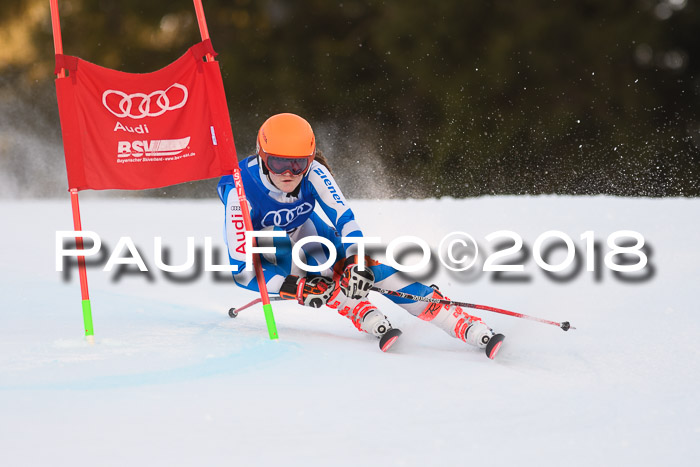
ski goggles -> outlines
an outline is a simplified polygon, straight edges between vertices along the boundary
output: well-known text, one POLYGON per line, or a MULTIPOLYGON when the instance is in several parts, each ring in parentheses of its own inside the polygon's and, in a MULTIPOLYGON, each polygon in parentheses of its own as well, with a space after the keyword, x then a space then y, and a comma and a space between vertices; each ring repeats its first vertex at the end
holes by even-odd
POLYGON ((314 158, 313 154, 306 157, 285 157, 268 154, 263 151, 260 152, 264 155, 263 159, 268 169, 275 174, 280 175, 289 171, 294 175, 299 175, 303 173, 307 170, 314 158))

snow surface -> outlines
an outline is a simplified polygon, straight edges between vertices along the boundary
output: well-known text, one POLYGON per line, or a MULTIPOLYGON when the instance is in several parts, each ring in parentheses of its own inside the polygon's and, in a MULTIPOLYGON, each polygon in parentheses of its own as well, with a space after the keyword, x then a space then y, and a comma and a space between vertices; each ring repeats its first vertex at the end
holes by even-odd
POLYGON ((79 286, 75 270, 67 282, 55 268, 55 231, 73 229, 69 199, 46 201, 0 201, 2 269, 0 273, 0 453, 1 465, 401 465, 574 465, 697 465, 700 460, 700 421, 698 415, 700 315, 698 311, 700 199, 624 199, 604 197, 502 197, 471 199, 356 201, 352 204, 366 235, 380 236, 387 241, 402 235, 419 235, 436 248, 443 235, 456 230, 469 232, 488 251, 487 233, 505 229, 519 233, 530 248, 540 233, 554 229, 568 233, 583 253, 582 233, 591 230, 602 244, 611 232, 629 229, 642 233, 651 249, 649 278, 636 283, 622 282, 600 264, 601 275, 583 270, 562 284, 548 279, 529 256, 524 268, 531 281, 516 283, 493 282, 493 273, 452 275, 442 266, 424 281, 437 283, 448 296, 559 321, 569 320, 577 329, 565 333, 556 327, 486 312, 480 315, 507 338, 496 361, 397 308, 382 296, 375 301, 404 334, 387 355, 380 352, 374 339, 357 332, 348 320, 329 310, 312 310, 290 303, 274 304, 280 340, 269 341, 259 305, 230 320, 226 311, 256 296, 207 274, 185 283, 173 283, 154 267, 153 236, 174 250, 173 263, 185 261, 185 237, 193 235, 200 246, 207 235, 222 249, 222 207, 217 199, 202 201, 106 200, 87 192, 81 198, 83 228, 98 232, 111 253, 120 236, 131 236, 152 272, 150 282, 144 274, 115 275, 95 266, 88 270, 97 344, 89 345, 83 337, 79 286))

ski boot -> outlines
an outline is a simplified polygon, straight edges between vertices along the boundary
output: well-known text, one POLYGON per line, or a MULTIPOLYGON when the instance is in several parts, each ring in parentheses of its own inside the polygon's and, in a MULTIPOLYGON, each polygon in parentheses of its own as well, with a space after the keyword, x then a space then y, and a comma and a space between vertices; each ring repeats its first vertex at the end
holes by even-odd
POLYGON ((381 350, 385 352, 393 345, 396 340, 402 333, 400 330, 393 328, 384 314, 380 312, 372 303, 367 300, 361 300, 348 298, 338 287, 336 292, 327 303, 327 306, 332 309, 336 309, 340 315, 345 316, 351 320, 354 325, 358 330, 369 334, 379 338, 379 345, 381 350))
MULTIPOLYGON (((455 305, 435 303, 431 303, 417 316, 421 319, 431 322, 449 334, 467 343, 484 350, 488 358, 492 359, 496 356, 505 337, 501 334, 495 334, 479 317, 473 316, 464 311, 462 307, 455 305)), ((433 285, 433 293, 431 298, 449 300, 433 285)))
POLYGON ((361 330, 377 337, 380 339, 379 343, 380 349, 385 353, 402 333, 399 329, 392 328, 392 327, 387 318, 382 313, 375 309, 365 314, 360 327, 361 330))
POLYGON ((480 321, 472 321, 465 332, 464 341, 481 349, 484 349, 486 354, 489 359, 494 359, 500 349, 502 343, 505 338, 504 334, 494 334, 493 330, 480 321))

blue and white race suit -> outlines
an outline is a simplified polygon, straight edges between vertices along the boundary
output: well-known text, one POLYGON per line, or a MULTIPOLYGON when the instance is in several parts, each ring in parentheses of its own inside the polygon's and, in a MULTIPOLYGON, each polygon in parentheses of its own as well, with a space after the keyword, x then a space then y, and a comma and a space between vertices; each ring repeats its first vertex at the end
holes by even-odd
MULTIPOLYGON (((261 254, 261 263, 269 293, 278 293, 286 275, 293 274, 301 276, 308 275, 292 262, 292 246, 301 239, 310 236, 324 237, 332 242, 337 254, 337 263, 356 253, 357 244, 343 244, 340 237, 363 237, 362 232, 348 203, 328 169, 317 161, 313 162, 310 168, 302 178, 298 192, 295 197, 276 188, 264 173, 257 156, 253 155, 240 162, 240 170, 254 230, 272 230, 285 231, 288 235, 271 239, 258 238, 258 246, 275 246, 275 255, 261 254), (330 223, 321 218, 317 205, 330 223)), ((231 264, 239 267, 239 273, 234 273, 234 279, 239 286, 255 291, 259 290, 254 270, 245 271, 246 262, 245 247, 245 228, 241 207, 232 176, 223 176, 218 185, 219 197, 226 206, 225 237, 231 264)), ((434 296, 437 292, 432 288, 417 282, 410 282, 400 276, 395 268, 379 263, 369 265, 374 274, 376 286, 422 296, 434 296)), ((430 322, 438 315, 442 307, 395 297, 389 298, 410 313, 430 322)), ((326 247, 315 241, 302 246, 303 259, 306 264, 314 266, 326 263, 330 253, 326 247)), ((333 266, 319 274, 333 278, 333 266)), ((444 330, 453 335, 452 329, 444 330)), ((453 313, 447 309, 444 314, 453 313)))

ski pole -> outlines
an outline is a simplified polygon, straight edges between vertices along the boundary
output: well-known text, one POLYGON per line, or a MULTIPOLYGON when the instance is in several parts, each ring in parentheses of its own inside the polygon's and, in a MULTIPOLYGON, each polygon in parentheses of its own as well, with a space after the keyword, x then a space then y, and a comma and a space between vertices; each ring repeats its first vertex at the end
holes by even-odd
POLYGON ((412 294, 397 291, 389 290, 374 286, 370 289, 384 295, 388 295, 415 301, 419 301, 449 305, 453 305, 494 312, 507 315, 552 325, 559 327, 565 331, 576 328, 572 326, 566 321, 560 323, 519 313, 488 306, 455 301, 447 299, 440 299, 420 296, 412 294))
MULTIPOLYGON (((228 313, 231 318, 237 317, 238 313, 243 310, 250 307, 262 302, 262 298, 259 297, 242 306, 237 308, 233 307, 229 309, 228 313)), ((271 301, 280 301, 285 299, 279 296, 272 296, 268 298, 271 301)))
MULTIPOLYGON (((419 301, 447 305, 453 305, 488 311, 552 325, 556 326, 565 331, 576 328, 570 325, 568 321, 561 322, 561 323, 510 311, 503 309, 488 306, 450 300, 419 296, 402 292, 385 289, 374 286, 370 290, 383 294, 415 301, 419 301)), ((257 298, 242 306, 230 308, 228 313, 231 318, 237 317, 238 313, 261 302, 262 298, 257 298)), ((271 296, 269 301, 281 301, 286 299, 279 296, 271 296)))

